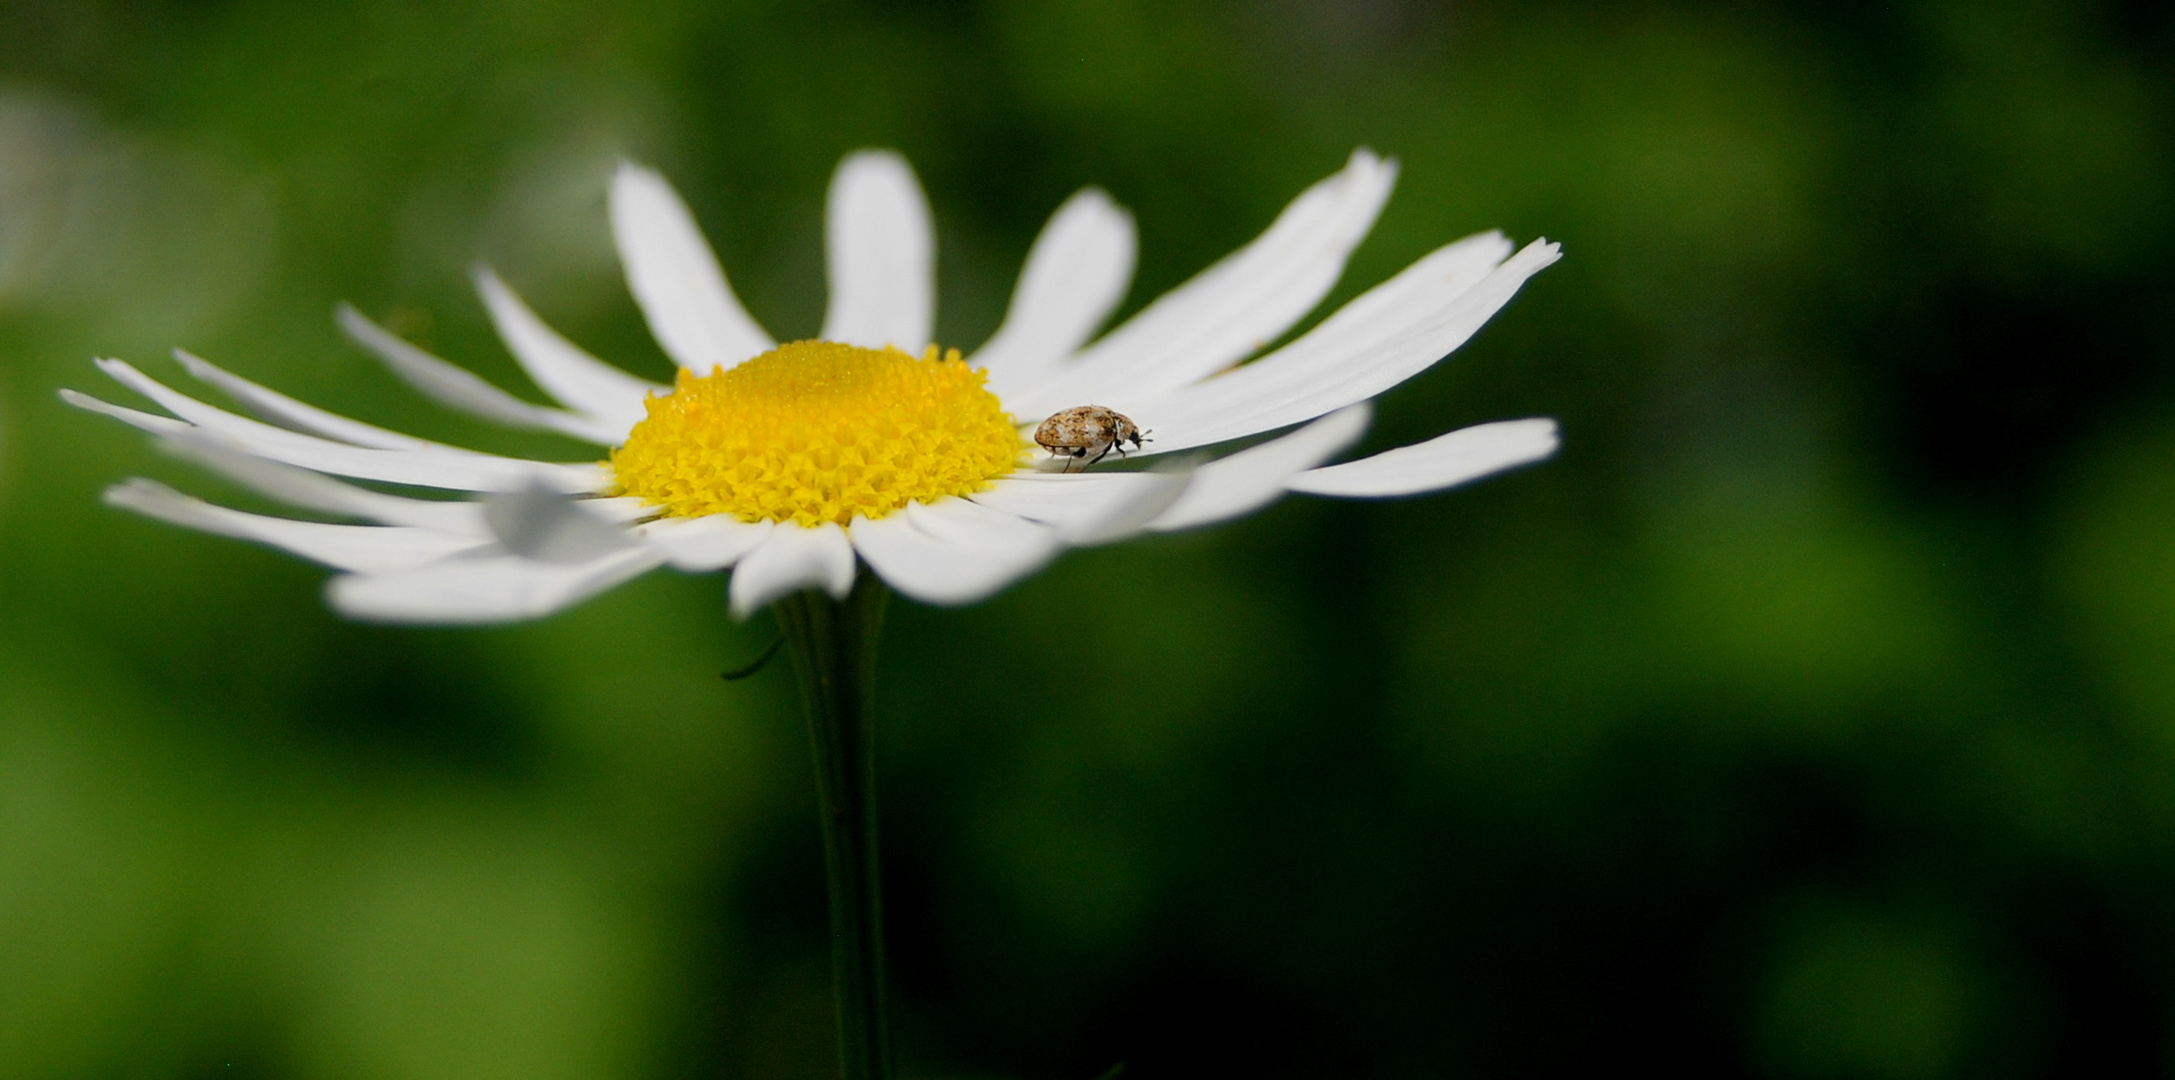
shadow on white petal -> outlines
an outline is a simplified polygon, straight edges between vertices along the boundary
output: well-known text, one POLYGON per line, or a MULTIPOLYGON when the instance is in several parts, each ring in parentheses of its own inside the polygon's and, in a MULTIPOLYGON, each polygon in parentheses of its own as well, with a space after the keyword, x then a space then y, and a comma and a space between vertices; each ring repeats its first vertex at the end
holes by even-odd
POLYGON ((486 495, 483 500, 483 519, 506 550, 521 557, 549 563, 586 563, 636 544, 625 529, 586 508, 570 496, 534 485, 521 491, 486 495))

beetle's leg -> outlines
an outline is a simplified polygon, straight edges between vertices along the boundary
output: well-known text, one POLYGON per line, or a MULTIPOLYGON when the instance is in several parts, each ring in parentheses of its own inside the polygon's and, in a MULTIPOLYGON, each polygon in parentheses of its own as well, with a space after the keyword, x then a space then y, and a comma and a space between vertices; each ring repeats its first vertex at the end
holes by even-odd
POLYGON ((1105 443, 1102 449, 1093 460, 1086 464, 1091 465, 1099 463, 1110 451, 1115 445, 1115 441, 1109 443, 1105 443))

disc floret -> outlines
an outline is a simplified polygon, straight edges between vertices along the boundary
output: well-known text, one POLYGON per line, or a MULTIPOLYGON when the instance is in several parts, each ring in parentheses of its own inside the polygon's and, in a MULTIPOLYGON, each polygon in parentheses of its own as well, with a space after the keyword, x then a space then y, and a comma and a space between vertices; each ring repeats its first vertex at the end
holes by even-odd
POLYGON ((874 519, 914 502, 973 494, 1018 467, 1026 445, 996 396, 984 387, 985 373, 932 346, 918 359, 896 348, 873 349, 822 341, 790 342, 732 368, 701 375, 682 369, 671 394, 649 397, 645 415, 610 459, 620 488, 673 516, 733 515, 743 521, 773 520, 812 527, 828 521, 847 525, 857 513, 874 519))

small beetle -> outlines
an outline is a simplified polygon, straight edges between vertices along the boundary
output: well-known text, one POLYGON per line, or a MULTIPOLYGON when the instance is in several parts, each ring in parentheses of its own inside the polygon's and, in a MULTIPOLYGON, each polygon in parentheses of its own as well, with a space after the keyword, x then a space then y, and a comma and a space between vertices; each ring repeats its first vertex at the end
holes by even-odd
MULTIPOLYGON (((1063 455, 1076 461, 1094 455, 1081 468, 1097 463, 1114 448, 1124 457, 1126 442, 1136 451, 1147 439, 1129 418, 1106 407, 1088 405, 1065 409, 1049 417, 1036 430, 1034 440, 1054 456, 1063 455)), ((1070 470, 1071 462, 1067 461, 1065 472, 1070 470)))

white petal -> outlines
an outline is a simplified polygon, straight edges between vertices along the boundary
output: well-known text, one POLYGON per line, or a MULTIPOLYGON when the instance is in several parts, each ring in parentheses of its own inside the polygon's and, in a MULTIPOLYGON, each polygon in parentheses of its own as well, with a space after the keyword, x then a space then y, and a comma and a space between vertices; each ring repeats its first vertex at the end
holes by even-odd
POLYGON ((434 445, 428 441, 353 420, 315 407, 224 370, 184 350, 175 349, 173 355, 194 378, 217 387, 258 414, 302 430, 356 445, 384 449, 421 449, 434 445))
POLYGON ((543 488, 533 487, 519 491, 487 495, 483 501, 483 518, 495 537, 512 554, 542 562, 566 564, 587 563, 635 545, 630 533, 597 512, 590 511, 569 496, 543 488))
POLYGON ((1355 443, 1364 433, 1371 416, 1371 405, 1362 403, 1338 411, 1286 435, 1198 467, 1184 494, 1148 526, 1152 531, 1170 531, 1208 524, 1251 512, 1281 496, 1290 477, 1316 465, 1355 443))
POLYGON ((852 587, 855 570, 853 549, 843 528, 829 521, 812 529, 785 523, 772 528, 759 545, 739 559, 729 585, 730 607, 736 617, 744 619, 771 602, 804 589, 821 588, 837 599, 844 599, 852 587))
POLYGON ((602 422, 596 418, 525 402, 467 371, 430 354, 383 329, 348 304, 337 308, 336 319, 352 340, 380 359, 393 373, 422 394, 452 408, 516 428, 555 432, 602 445, 616 445, 626 434, 626 426, 602 422))
POLYGON ((197 430, 192 424, 170 417, 160 416, 113 404, 69 388, 61 388, 57 395, 66 403, 83 410, 117 419, 139 429, 155 435, 169 437, 197 430))
POLYGON ((1087 546, 1111 542, 1136 534, 1183 494, 1191 474, 1178 472, 1124 472, 1057 474, 1023 471, 995 481, 991 489, 971 496, 971 500, 988 508, 1055 527, 1066 545, 1087 546))
POLYGON ((588 414, 624 431, 645 417, 644 400, 651 394, 669 392, 669 388, 638 378, 600 360, 573 344, 542 321, 514 291, 486 267, 476 272, 476 284, 500 336, 529 376, 550 395, 568 408, 588 414))
POLYGON ((634 530, 636 537, 657 547, 676 569, 693 572, 713 571, 731 566, 762 542, 775 525, 769 519, 747 524, 729 515, 718 514, 694 518, 665 518, 638 526, 634 530))
POLYGON ((1350 303, 1337 314, 1278 352, 1130 413, 1135 422, 1156 432, 1147 452, 1162 453, 1239 438, 1302 422, 1372 397, 1433 365, 1467 340, 1517 292, 1524 280, 1561 257, 1556 244, 1536 240, 1470 287, 1457 290, 1446 303, 1438 283, 1446 278, 1442 264, 1458 264, 1458 256, 1485 255, 1490 247, 1486 236, 1449 247, 1350 303))
POLYGON ((149 480, 137 479, 106 489, 105 502, 171 523, 210 533, 263 543, 338 569, 371 573, 403 570, 490 544, 489 540, 406 526, 362 526, 291 520, 248 513, 206 503, 149 480))
POLYGON ((1540 418, 1482 424, 1460 429, 1424 442, 1386 451, 1363 459, 1298 473, 1284 483, 1289 490, 1321 495, 1356 497, 1389 497, 1437 491, 1551 456, 1561 444, 1555 420, 1540 418))
POLYGON ((1127 412, 1122 402, 1138 401, 1196 382, 1264 347, 1311 311, 1338 280, 1351 252, 1370 229, 1395 180, 1396 166, 1360 149, 1345 169, 1304 191, 1258 239, 1163 296, 1089 348, 1044 385, 1005 400, 1020 416, 1040 416, 1079 404, 1107 404, 1127 412))
POLYGON ((661 175, 642 167, 623 163, 615 175, 610 195, 610 214, 614 235, 630 289, 660 345, 680 366, 701 374, 733 366, 775 347, 771 337, 751 318, 733 294, 716 257, 684 202, 661 175))
POLYGON ((933 337, 935 241, 927 201, 909 165, 899 155, 885 151, 859 151, 844 159, 835 173, 829 193, 826 230, 830 300, 821 338, 877 349, 890 344, 917 356, 933 337))
POLYGON ((910 502, 903 513, 915 526, 933 537, 971 547, 1002 551, 1024 551, 1061 544, 1062 538, 1053 527, 985 506, 970 499, 948 497, 931 504, 910 502))
POLYGON ((480 503, 407 498, 368 490, 315 473, 253 456, 231 441, 200 429, 189 428, 163 441, 172 451, 208 467, 249 488, 299 507, 371 519, 388 524, 415 526, 488 540, 492 534, 484 521, 480 503))
POLYGON ((435 446, 419 450, 391 450, 352 446, 278 428, 229 413, 173 391, 119 360, 98 361, 102 370, 182 417, 187 423, 122 407, 70 390, 60 392, 65 401, 159 435, 173 435, 190 429, 191 424, 225 436, 248 453, 313 470, 369 480, 470 491, 517 490, 540 481, 558 490, 577 493, 595 491, 611 483, 609 471, 598 465, 533 462, 435 446))
POLYGON ((1001 397, 1028 389, 1049 376, 1057 364, 1083 345, 1124 296, 1132 278, 1138 249, 1133 217, 1101 191, 1090 187, 1076 194, 1057 211, 1035 241, 1014 291, 1003 325, 971 359, 990 372, 989 387, 1001 397))
POLYGON ((854 546, 879 576, 904 595, 933 605, 959 605, 979 601, 1047 563, 1060 548, 1054 530, 1030 525, 1026 531, 1009 527, 991 528, 981 516, 995 512, 946 510, 945 506, 973 506, 955 498, 929 508, 933 515, 923 515, 941 529, 956 530, 952 536, 935 535, 909 514, 894 513, 873 521, 857 516, 849 530, 854 546), (971 542, 961 542, 960 532, 972 537, 971 542))
POLYGON ((327 601, 340 613, 360 620, 415 624, 489 624, 533 619, 555 612, 658 566, 662 555, 645 547, 634 547, 583 564, 546 563, 510 555, 447 558, 401 573, 341 576, 327 583, 327 601))

